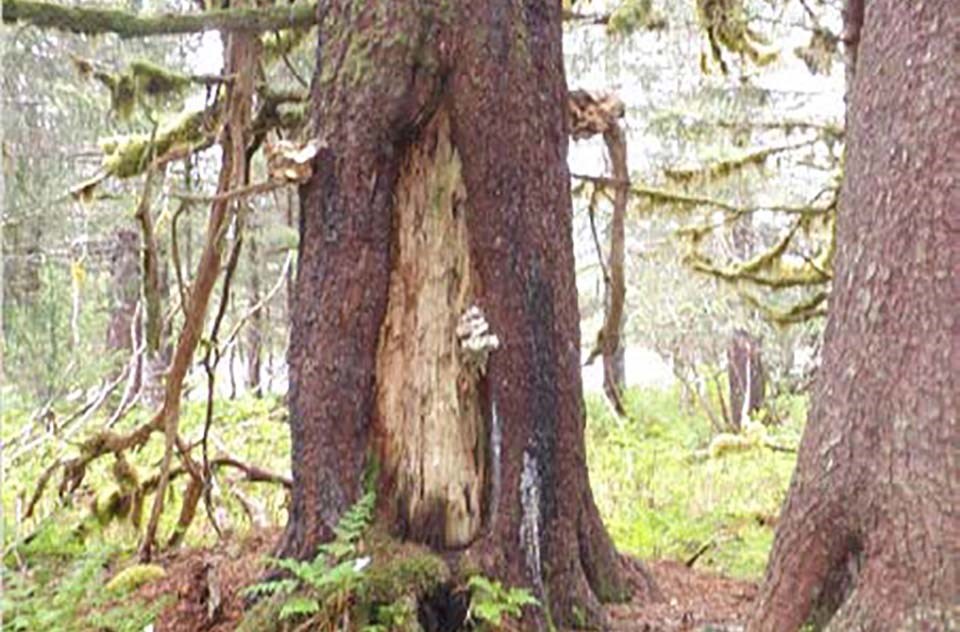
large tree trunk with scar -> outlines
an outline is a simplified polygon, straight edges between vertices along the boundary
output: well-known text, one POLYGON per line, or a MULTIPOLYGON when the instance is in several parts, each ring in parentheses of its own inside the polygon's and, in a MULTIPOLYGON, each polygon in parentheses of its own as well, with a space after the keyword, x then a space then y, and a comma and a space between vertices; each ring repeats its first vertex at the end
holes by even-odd
POLYGON ((922 3, 879 0, 849 3, 848 37, 857 59, 849 89, 848 152, 839 223, 835 281, 821 369, 795 475, 781 519, 757 611, 749 630, 790 632, 809 620, 831 630, 950 630, 958 628, 957 596, 960 592, 960 523, 957 516, 960 397, 960 212, 955 165, 945 157, 960 144, 956 54, 956 4, 948 0, 922 3))
MULTIPOLYGON (((379 518, 397 536, 464 556, 507 584, 528 586, 547 604, 555 624, 600 622, 599 602, 625 596, 616 554, 601 523, 589 487, 584 450, 584 418, 579 369, 579 319, 574 274, 567 148, 566 88, 562 62, 560 5, 549 1, 439 0, 415 3, 333 1, 323 4, 314 99, 319 149, 312 179, 301 189, 301 241, 290 347, 294 490, 290 519, 281 553, 309 558, 360 492, 363 466, 373 457, 380 465, 379 518)), ((529 627, 544 624, 544 616, 530 613, 529 627)))

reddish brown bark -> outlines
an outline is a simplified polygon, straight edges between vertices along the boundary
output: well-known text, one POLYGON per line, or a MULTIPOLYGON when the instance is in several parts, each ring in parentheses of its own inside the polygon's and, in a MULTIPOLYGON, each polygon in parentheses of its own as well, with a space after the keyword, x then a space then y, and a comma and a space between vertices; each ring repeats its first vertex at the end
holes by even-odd
POLYGON ((794 631, 809 619, 832 630, 946 630, 958 628, 956 598, 960 591, 960 524, 957 513, 958 402, 960 367, 960 212, 955 165, 945 158, 960 145, 956 55, 956 5, 948 0, 920 4, 881 0, 850 7, 847 20, 863 17, 863 24, 848 24, 848 33, 860 35, 849 99, 847 164, 839 217, 836 273, 821 369, 814 394, 814 404, 800 450, 798 466, 781 519, 758 607, 750 631, 794 631))
MULTIPOLYGON (((579 316, 574 275, 567 146, 566 90, 561 51, 560 5, 544 1, 505 4, 492 0, 466 2, 362 3, 335 1, 324 5, 314 96, 317 131, 321 144, 311 181, 301 189, 301 243, 290 346, 294 490, 291 516, 281 553, 308 557, 357 495, 368 451, 376 448, 387 467, 379 483, 382 514, 406 537, 460 550, 509 584, 530 586, 549 605, 555 623, 600 622, 599 598, 609 599, 623 595, 616 555, 596 510, 586 476, 579 363, 579 316), (419 389, 423 386, 396 369, 391 331, 406 323, 412 357, 430 348, 415 341, 428 313, 454 324, 465 304, 480 306, 500 343, 485 369, 464 377, 447 430, 474 444, 481 456, 471 476, 483 483, 479 523, 472 500, 455 509, 474 489, 433 495, 435 521, 402 519, 425 515, 412 500, 410 479, 429 482, 432 475, 397 463, 429 464, 421 441, 396 440, 437 426, 438 416, 417 397, 397 395, 396 388, 419 389), (410 254, 436 252, 433 241, 457 223, 427 221, 424 210, 465 216, 466 241, 448 243, 467 257, 443 264, 470 279, 463 283, 422 275, 410 254), (421 294, 436 282, 458 291, 426 301, 421 294), (477 427, 471 419, 474 397, 483 420, 477 427), (456 165, 455 182, 437 176, 456 165)), ((425 362, 408 370, 431 366, 446 380, 445 365, 425 362)))

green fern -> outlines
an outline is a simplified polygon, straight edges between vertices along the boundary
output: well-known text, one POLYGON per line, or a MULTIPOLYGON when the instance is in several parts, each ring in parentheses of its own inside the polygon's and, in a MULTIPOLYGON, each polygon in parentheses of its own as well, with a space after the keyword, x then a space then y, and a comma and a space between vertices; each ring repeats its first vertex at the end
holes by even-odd
POLYGON ((299 581, 292 579, 280 579, 276 580, 266 580, 250 586, 241 591, 242 596, 261 597, 276 594, 288 594, 293 592, 299 585, 299 581))
POLYGON ((320 611, 320 605, 319 600, 303 596, 295 595, 286 600, 280 612, 280 619, 284 620, 295 617, 303 617, 315 614, 320 611))
POLYGON ((528 590, 520 588, 506 588, 498 581, 490 579, 481 575, 475 575, 470 578, 467 585, 470 590, 470 604, 468 612, 468 619, 474 622, 483 629, 498 629, 502 624, 503 615, 515 618, 521 617, 523 606, 540 606, 539 602, 528 590))
POLYGON ((368 491, 341 517, 335 530, 335 542, 355 544, 372 522, 375 507, 376 497, 374 491, 368 491))
POLYGON ((290 558, 273 558, 269 560, 273 565, 288 572, 293 578, 267 580, 248 587, 241 592, 246 596, 287 595, 279 614, 281 620, 298 617, 308 617, 318 614, 327 603, 342 607, 354 590, 370 558, 356 558, 357 544, 373 520, 376 497, 374 492, 368 491, 341 518, 335 530, 335 538, 332 542, 321 545, 315 558, 306 562, 290 558))

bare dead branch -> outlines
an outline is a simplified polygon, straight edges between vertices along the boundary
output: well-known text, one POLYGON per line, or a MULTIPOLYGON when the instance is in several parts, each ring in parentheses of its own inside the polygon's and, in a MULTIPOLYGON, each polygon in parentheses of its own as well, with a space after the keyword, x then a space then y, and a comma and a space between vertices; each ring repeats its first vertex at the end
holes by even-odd
POLYGON ((291 182, 275 180, 270 180, 249 185, 242 186, 232 190, 221 192, 211 196, 184 192, 173 192, 172 196, 187 202, 209 203, 233 201, 242 198, 265 194, 285 186, 296 184, 295 182, 291 182))
MULTIPOLYGON (((200 337, 210 298, 221 269, 221 243, 231 212, 231 206, 227 200, 217 200, 212 203, 206 233, 206 240, 191 293, 187 313, 167 381, 164 403, 158 415, 166 436, 164 462, 149 521, 139 548, 139 557, 146 562, 150 559, 164 501, 164 493, 169 480, 172 449, 178 438, 177 432, 182 384, 200 337)), ((228 39, 225 53, 227 72, 237 78, 227 89, 226 106, 226 122, 221 142, 223 153, 218 192, 223 193, 242 185, 246 176, 246 164, 245 151, 250 120, 252 99, 255 89, 255 71, 261 48, 259 39, 249 34, 232 33, 228 39)))

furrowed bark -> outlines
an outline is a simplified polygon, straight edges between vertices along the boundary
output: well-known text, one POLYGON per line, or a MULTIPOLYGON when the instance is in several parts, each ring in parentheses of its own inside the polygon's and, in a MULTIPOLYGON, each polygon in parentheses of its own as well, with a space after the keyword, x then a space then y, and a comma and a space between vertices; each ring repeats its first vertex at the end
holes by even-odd
POLYGON ((527 614, 524 626, 603 624, 599 600, 625 597, 616 554, 601 523, 587 481, 579 359, 579 313, 574 278, 571 205, 567 167, 567 96, 562 61, 560 8, 547 1, 502 7, 493 2, 422 2, 415 9, 386 2, 357 3, 341 0, 329 3, 320 26, 318 74, 314 82, 315 123, 320 147, 311 179, 301 190, 301 237, 290 346, 294 500, 280 553, 309 559, 358 495, 365 461, 373 455, 380 464, 379 517, 394 534, 464 556, 507 584, 529 587, 547 607, 527 614), (483 369, 468 362, 456 327, 466 307, 477 305, 500 342, 483 369))
POLYGON ((811 413, 799 451, 798 465, 779 524, 767 573, 749 631, 790 632, 810 621, 829 630, 952 630, 959 625, 956 599, 960 585, 960 523, 957 506, 960 400, 960 324, 955 307, 960 303, 960 276, 960 211, 954 166, 943 152, 960 145, 960 105, 956 96, 955 3, 943 0, 922 5, 883 0, 867 3, 851 0, 846 14, 851 45, 858 45, 849 93, 846 171, 838 217, 836 271, 824 344, 823 364, 818 374, 811 413))
POLYGON ((318 74, 314 82, 315 125, 322 147, 315 160, 313 177, 301 190, 300 240, 289 353, 293 488, 291 514, 281 551, 285 556, 313 557, 318 543, 331 537, 338 518, 358 496, 374 410, 375 367, 379 335, 387 304, 391 261, 392 200, 404 135, 410 133, 434 88, 435 77, 425 69, 411 72, 406 47, 410 40, 386 40, 382 29, 386 24, 413 37, 420 29, 418 11, 394 4, 331 2, 320 28, 318 74), (376 42, 383 42, 383 54, 371 57, 376 42))

